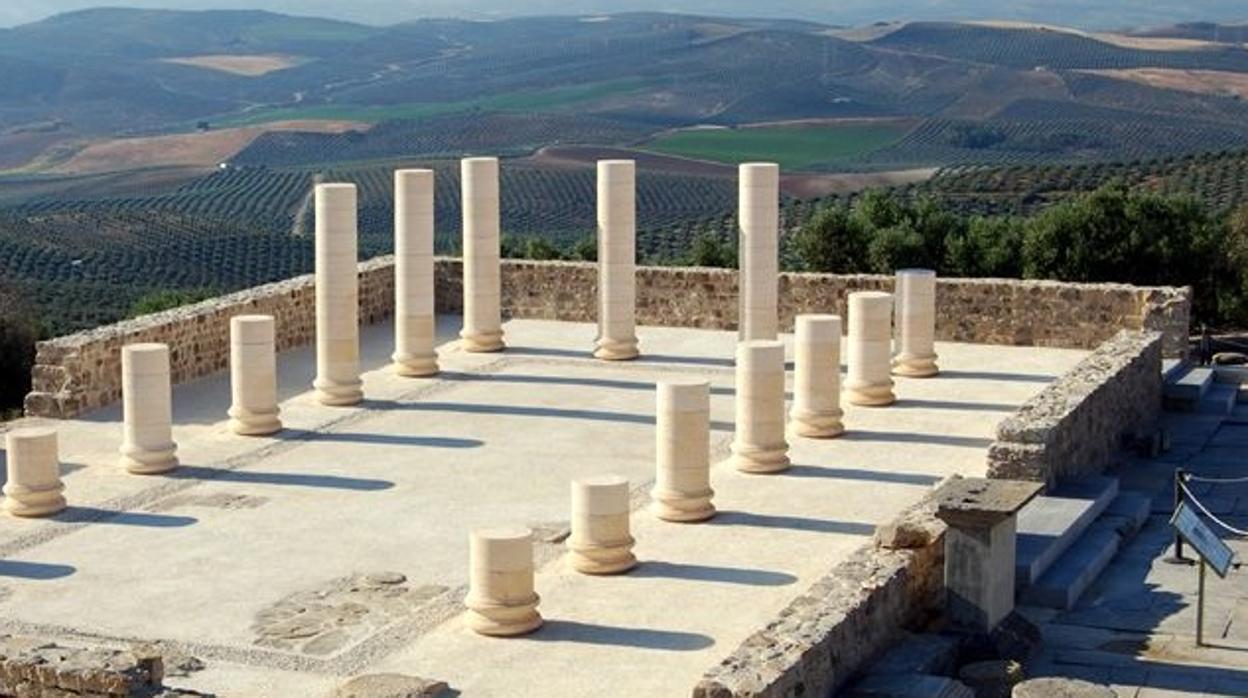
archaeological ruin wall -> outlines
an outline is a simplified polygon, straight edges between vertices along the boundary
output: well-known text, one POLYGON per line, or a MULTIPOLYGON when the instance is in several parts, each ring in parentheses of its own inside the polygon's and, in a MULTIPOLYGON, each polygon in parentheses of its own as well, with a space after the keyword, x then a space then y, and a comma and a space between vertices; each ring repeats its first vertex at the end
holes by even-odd
POLYGON ((1048 386, 997 426, 997 438, 988 452, 988 476, 995 478, 1035 480, 1050 483, 1058 479, 1100 473, 1110 465, 1124 438, 1137 430, 1152 428, 1158 419, 1162 405, 1162 378, 1161 371, 1163 336, 1158 332, 1124 330, 1098 348, 1073 369, 1048 386))
MULTIPOLYGON (((249 289, 191 305, 39 343, 26 410, 30 416, 68 418, 121 399, 121 346, 132 343, 160 342, 169 344, 171 378, 174 385, 225 369, 228 365, 230 317, 241 314, 274 315, 278 351, 313 343, 315 336, 315 293, 313 276, 309 275, 249 289)), ((1166 357, 1184 353, 1190 319, 1190 289, 990 279, 938 279, 937 324, 939 340, 1092 349, 1124 329, 1157 331, 1166 357)), ((636 271, 636 320, 637 324, 734 330, 738 317, 737 271, 701 268, 638 267, 636 271)), ((590 262, 502 261, 502 313, 507 317, 596 322, 598 265, 590 262)), ((893 289, 894 276, 784 273, 779 276, 780 328, 791 332, 795 316, 804 313, 846 313, 849 292, 893 289)), ((394 304, 394 261, 388 256, 359 264, 360 323, 374 324, 392 315, 394 304)), ((462 262, 441 257, 435 264, 436 305, 439 313, 459 313, 462 309, 462 262)))

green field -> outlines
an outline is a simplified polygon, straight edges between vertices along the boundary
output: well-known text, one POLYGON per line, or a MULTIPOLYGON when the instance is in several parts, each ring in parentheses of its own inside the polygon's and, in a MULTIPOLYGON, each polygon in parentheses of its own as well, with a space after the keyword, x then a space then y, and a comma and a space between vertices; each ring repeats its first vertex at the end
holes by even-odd
POLYGON ((373 123, 392 120, 409 120, 470 111, 492 112, 501 111, 543 111, 560 109, 618 94, 634 92, 647 88, 651 82, 638 78, 580 84, 560 88, 540 90, 523 90, 470 100, 442 102, 407 103, 382 106, 370 106, 347 104, 263 109, 237 116, 224 118, 214 123, 220 127, 253 125, 279 121, 309 119, 345 120, 373 123))
POLYGON ((792 170, 808 169, 841 161, 877 150, 897 142, 911 129, 908 124, 897 122, 882 122, 808 126, 789 126, 684 130, 665 135, 646 145, 646 149, 666 154, 730 163, 762 160, 779 163, 782 168, 792 170))

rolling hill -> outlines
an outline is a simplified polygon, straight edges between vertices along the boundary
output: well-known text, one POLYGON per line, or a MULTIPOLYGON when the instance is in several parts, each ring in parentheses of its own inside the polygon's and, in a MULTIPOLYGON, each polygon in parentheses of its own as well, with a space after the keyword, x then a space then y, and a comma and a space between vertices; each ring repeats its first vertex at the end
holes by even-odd
POLYGON ((121 316, 135 296, 159 288, 229 289, 308 271, 306 191, 318 179, 361 183, 362 254, 388 251, 388 171, 401 164, 428 163, 440 172, 438 249, 452 250, 457 230, 453 159, 468 154, 504 155, 504 230, 571 246, 592 231, 592 160, 605 154, 639 159, 639 246, 646 260, 678 259, 699 231, 727 231, 734 223, 733 163, 765 157, 786 163, 786 220, 799 222, 814 206, 801 198, 938 175, 906 189, 968 212, 1030 211, 1091 184, 1119 177, 1137 186, 1196 194, 1222 209, 1248 198, 1238 178, 1248 144, 1248 51, 1234 25, 1190 24, 1111 34, 1019 23, 899 22, 854 29, 798 19, 747 19, 641 12, 609 15, 529 17, 488 21, 428 19, 381 26, 253 11, 185 12, 103 9, 64 14, 0 32, 0 276, 36 300, 55 329, 88 327, 121 316))

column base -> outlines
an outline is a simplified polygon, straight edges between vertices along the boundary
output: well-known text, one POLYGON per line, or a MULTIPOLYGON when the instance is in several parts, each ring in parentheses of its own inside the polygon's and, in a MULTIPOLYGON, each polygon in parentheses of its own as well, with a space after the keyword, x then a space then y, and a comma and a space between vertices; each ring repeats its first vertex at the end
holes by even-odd
POLYGON ((808 438, 833 438, 841 435, 845 432, 842 420, 843 413, 840 409, 833 412, 822 413, 793 411, 790 416, 790 431, 797 436, 808 438))
POLYGON ((689 494, 672 491, 661 491, 656 488, 651 493, 652 502, 650 506, 651 512, 658 518, 665 521, 685 523, 704 521, 715 516, 716 510, 712 503, 713 490, 708 489, 702 492, 689 494))
POLYGON ((263 413, 250 412, 232 407, 228 412, 230 429, 237 435, 250 436, 260 436, 273 434, 281 430, 283 426, 278 416, 279 412, 275 407, 271 412, 263 413))
POLYGON ((476 599, 470 596, 465 602, 467 606, 466 621, 469 628, 482 635, 503 637, 523 635, 531 632, 542 626, 543 620, 537 609, 539 598, 536 593, 531 598, 520 604, 505 605, 476 599))
POLYGON ((882 385, 864 386, 851 388, 847 387, 845 391, 845 398, 851 404, 859 406, 886 406, 897 402, 890 382, 882 385))
POLYGON ((629 539, 608 545, 579 543, 569 540, 570 557, 572 565, 578 572, 594 575, 605 575, 618 574, 629 570, 637 565, 637 560, 632 551, 635 540, 630 536, 629 539))
POLYGON ((505 348, 502 330, 496 332, 482 333, 469 333, 465 331, 460 333, 460 346, 464 351, 472 353, 489 353, 501 351, 505 348))
POLYGON ((176 454, 176 445, 171 443, 167 447, 159 450, 141 449, 133 446, 123 445, 121 452, 120 465, 128 472, 134 474, 162 474, 176 469, 179 464, 176 454))
POLYGON ((735 443, 731 446, 733 454, 730 459, 736 469, 742 472, 757 474, 766 474, 782 472, 790 468, 791 462, 787 454, 787 444, 773 449, 765 449, 753 447, 740 446, 735 443))
POLYGON ((331 406, 349 406, 357 404, 363 400, 362 381, 358 380, 348 383, 335 383, 318 378, 313 383, 317 399, 322 405, 331 406))
POLYGON ((640 355, 637 338, 633 338, 629 340, 615 340, 601 339, 597 341, 593 354, 595 358, 608 361, 623 361, 636 359, 640 355))
POLYGON ((435 375, 440 372, 436 354, 420 356, 397 353, 391 356, 395 372, 402 377, 426 377, 435 375))
POLYGON ((65 498, 62 493, 64 488, 62 483, 53 488, 34 490, 8 483, 2 488, 5 495, 4 507, 6 511, 12 515, 25 518, 50 516, 65 509, 67 504, 65 498))
POLYGON ((900 356, 894 359, 892 373, 899 376, 914 378, 922 378, 933 377, 939 374, 939 369, 937 365, 937 356, 934 354, 926 357, 904 357, 900 356))

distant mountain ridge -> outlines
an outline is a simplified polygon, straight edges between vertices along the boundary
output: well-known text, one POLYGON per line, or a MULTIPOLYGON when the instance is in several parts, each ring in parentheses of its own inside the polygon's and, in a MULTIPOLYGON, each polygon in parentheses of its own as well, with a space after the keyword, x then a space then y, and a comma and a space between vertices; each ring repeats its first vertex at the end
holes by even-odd
MULTIPOLYGON (((748 19, 648 12, 585 16, 542 16, 497 20, 423 19, 381 27, 253 10, 179 11, 104 8, 69 13, 0 32, 0 148, 38 150, 101 137, 143 135, 296 120, 378 123, 400 121, 410 130, 431 117, 447 128, 457 114, 491 125, 507 121, 476 119, 483 114, 551 114, 550 124, 585 118, 586 128, 568 127, 568 134, 613 134, 606 146, 695 125, 737 126, 795 120, 898 119, 917 124, 898 151, 881 150, 882 163, 908 167, 956 163, 1109 158, 1248 144, 1248 50, 1229 27, 1192 23, 1139 35, 1102 34, 1020 23, 910 22, 852 30, 796 19, 748 19), (1232 38, 1217 44, 1198 37, 1209 31, 1232 38), (1200 81, 1183 79, 1183 71, 1200 71, 1200 81)), ((326 140, 325 152, 413 154, 422 138, 389 127, 385 141, 343 144, 349 133, 283 137, 264 145, 281 162, 315 162, 318 141, 326 140), (300 149, 295 154, 271 151, 275 141, 300 149)), ((526 134, 547 132, 530 121, 526 134)))
MULTIPOLYGON (((882 20, 963 20, 993 18, 1022 21, 1055 21, 1082 28, 1111 29, 1212 21, 1241 22, 1248 20, 1248 11, 1239 0, 1210 0, 1162 5, 1128 0, 1049 0, 1043 3, 978 0, 840 0, 834 4, 823 0, 791 0, 762 7, 754 0, 554 0, 354 0, 177 0, 182 9, 260 9, 298 15, 318 16, 381 26, 422 17, 500 18, 522 15, 562 14, 575 15, 659 10, 698 14, 744 17, 764 15, 842 25, 863 25, 882 20)), ((0 4, 0 27, 24 24, 67 11, 101 5, 100 0, 25 0, 0 4)), ((171 0, 116 0, 121 5, 150 8, 167 6, 171 0)))

